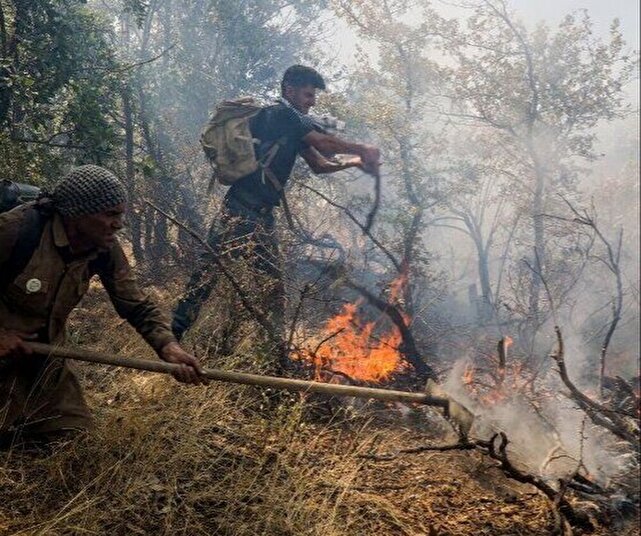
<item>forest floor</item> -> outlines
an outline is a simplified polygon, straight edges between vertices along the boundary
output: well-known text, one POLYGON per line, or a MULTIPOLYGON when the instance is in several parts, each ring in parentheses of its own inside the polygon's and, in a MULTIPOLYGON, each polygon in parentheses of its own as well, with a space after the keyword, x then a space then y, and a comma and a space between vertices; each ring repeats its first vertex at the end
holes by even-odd
MULTIPOLYGON (((378 461, 362 456, 431 442, 441 444, 455 440, 435 415, 404 414, 399 408, 371 405, 329 413, 326 406, 281 397, 277 404, 253 388, 216 383, 203 387, 183 387, 167 376, 82 364, 77 365, 97 426, 90 434, 56 447, 46 455, 18 450, 0 453, 0 535, 108 534, 113 535, 297 535, 528 536, 552 534, 554 519, 549 501, 533 487, 515 483, 478 452, 427 452, 378 461)), ((151 352, 129 327, 117 320, 102 294, 91 293, 74 315, 70 330, 73 343, 100 350, 153 357, 151 352)), ((639 535, 635 519, 617 519, 607 527, 597 525, 593 535, 639 535)))

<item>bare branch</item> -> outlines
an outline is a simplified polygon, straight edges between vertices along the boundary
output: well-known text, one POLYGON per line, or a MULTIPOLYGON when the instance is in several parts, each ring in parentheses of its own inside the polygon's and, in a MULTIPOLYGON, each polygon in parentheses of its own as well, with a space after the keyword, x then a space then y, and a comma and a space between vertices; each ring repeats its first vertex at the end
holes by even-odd
POLYGON ((192 229, 169 214, 150 201, 146 200, 144 202, 164 217, 182 229, 201 244, 204 247, 213 254, 212 259, 230 283, 239 297, 243 305, 254 318, 266 331, 272 341, 281 344, 276 334, 277 333, 271 323, 263 313, 254 307, 251 300, 246 294, 239 283, 218 257, 217 253, 205 239, 192 229))
POLYGON ((634 425, 631 420, 627 420, 617 412, 610 409, 590 398, 579 390, 574 384, 569 377, 564 356, 565 351, 563 338, 560 327, 556 326, 555 329, 558 347, 556 353, 551 355, 558 365, 560 377, 570 392, 570 396, 597 426, 603 427, 618 437, 630 443, 635 450, 638 449, 638 444, 640 436, 639 428, 638 424, 634 425))
POLYGON ((507 448, 509 441, 505 432, 495 433, 489 440, 464 440, 454 444, 444 445, 422 445, 401 449, 392 453, 382 454, 371 453, 359 455, 359 457, 376 461, 387 461, 396 459, 399 455, 414 454, 425 452, 467 451, 474 450, 482 453, 498 463, 499 467, 507 477, 522 483, 532 485, 548 497, 554 512, 563 519, 567 519, 571 525, 583 528, 592 528, 591 522, 586 516, 578 513, 567 500, 564 495, 560 495, 557 491, 540 477, 523 471, 512 464, 507 453, 507 448))
POLYGON ((368 227, 360 222, 348 208, 337 203, 316 189, 306 184, 301 184, 302 187, 312 192, 320 197, 330 205, 344 212, 346 216, 360 228, 363 232, 381 251, 392 263, 398 272, 400 273, 402 270, 401 262, 375 237, 373 235, 368 227))

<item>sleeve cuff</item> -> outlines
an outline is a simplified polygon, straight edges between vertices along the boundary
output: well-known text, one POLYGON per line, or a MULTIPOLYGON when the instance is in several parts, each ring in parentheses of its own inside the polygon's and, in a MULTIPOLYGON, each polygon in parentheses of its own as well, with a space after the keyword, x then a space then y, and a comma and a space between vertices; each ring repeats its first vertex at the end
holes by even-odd
POLYGON ((155 336, 147 341, 150 345, 156 352, 158 354, 160 354, 161 349, 168 344, 174 342, 178 342, 174 335, 169 332, 165 334, 155 336))

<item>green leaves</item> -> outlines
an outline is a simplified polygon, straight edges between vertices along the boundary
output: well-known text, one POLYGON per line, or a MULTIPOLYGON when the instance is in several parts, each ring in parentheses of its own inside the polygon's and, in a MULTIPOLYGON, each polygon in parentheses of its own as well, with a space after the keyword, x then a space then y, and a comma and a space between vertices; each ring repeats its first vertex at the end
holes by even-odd
POLYGON ((0 124, 5 136, 13 141, 13 152, 0 165, 4 177, 14 178, 13 174, 24 167, 20 162, 27 158, 35 159, 38 164, 35 169, 42 169, 55 176, 62 161, 58 154, 65 146, 74 148, 76 160, 80 162, 98 162, 111 152, 118 141, 107 115, 115 106, 114 80, 109 74, 118 67, 113 49, 112 29, 107 22, 85 6, 86 2, 78 0, 58 0, 33 2, 13 1, 14 14, 3 40, 7 42, 6 52, 0 61, 0 75, 3 80, 3 90, 0 94, 0 124))

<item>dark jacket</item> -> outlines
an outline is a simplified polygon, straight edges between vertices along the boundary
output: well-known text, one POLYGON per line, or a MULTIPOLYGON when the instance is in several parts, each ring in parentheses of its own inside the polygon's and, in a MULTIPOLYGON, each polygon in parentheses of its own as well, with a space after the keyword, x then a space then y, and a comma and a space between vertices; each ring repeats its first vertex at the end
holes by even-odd
MULTIPOLYGON (((154 303, 141 291, 121 246, 117 243, 97 263, 98 250, 79 257, 72 255, 61 217, 55 213, 45 224, 40 242, 25 268, 5 290, 0 289, 0 328, 39 334, 39 340, 56 344, 63 342, 66 321, 69 315, 87 291, 93 275, 97 273, 119 315, 130 323, 156 351, 175 339, 169 327, 169 320, 154 303)), ((0 270, 6 265, 20 233, 21 224, 26 210, 31 209, 32 204, 27 204, 0 215, 0 270)))

